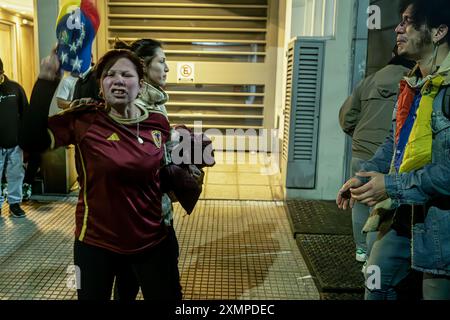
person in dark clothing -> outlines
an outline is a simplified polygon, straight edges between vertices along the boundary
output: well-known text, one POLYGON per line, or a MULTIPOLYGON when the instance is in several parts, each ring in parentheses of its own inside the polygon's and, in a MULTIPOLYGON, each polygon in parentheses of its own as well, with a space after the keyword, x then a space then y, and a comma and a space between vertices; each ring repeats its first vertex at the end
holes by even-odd
POLYGON ((72 99, 73 100, 77 100, 83 98, 89 98, 97 100, 102 100, 99 93, 99 87, 96 80, 96 70, 93 65, 86 75, 78 79, 75 85, 74 93, 72 99))
MULTIPOLYGON (((25 213, 20 206, 22 199, 22 185, 24 177, 23 158, 23 153, 18 144, 19 128, 19 122, 24 110, 28 105, 28 101, 25 93, 22 87, 17 83, 8 79, 4 73, 2 60, 0 58, 0 176, 3 176, 4 168, 7 185, 7 200, 9 204, 10 213, 13 217, 20 218, 24 217, 25 213)), ((3 191, 0 195, 0 210, 5 197, 4 198, 3 191)))

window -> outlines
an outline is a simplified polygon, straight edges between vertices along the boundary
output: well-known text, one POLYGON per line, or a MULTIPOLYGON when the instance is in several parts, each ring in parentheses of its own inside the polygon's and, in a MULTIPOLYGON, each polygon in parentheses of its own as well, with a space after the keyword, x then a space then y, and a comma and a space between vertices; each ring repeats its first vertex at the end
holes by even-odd
POLYGON ((292 0, 292 16, 291 37, 304 36, 328 37, 334 36, 335 28, 336 0, 292 0))

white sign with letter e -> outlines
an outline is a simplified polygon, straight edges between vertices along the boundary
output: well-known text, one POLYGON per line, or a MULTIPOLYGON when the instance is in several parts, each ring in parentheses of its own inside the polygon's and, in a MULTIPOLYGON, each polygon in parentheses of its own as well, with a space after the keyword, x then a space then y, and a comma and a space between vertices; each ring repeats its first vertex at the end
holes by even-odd
POLYGON ((195 67, 194 63, 190 62, 178 62, 177 65, 177 79, 178 83, 181 82, 185 82, 194 83, 195 81, 195 67))

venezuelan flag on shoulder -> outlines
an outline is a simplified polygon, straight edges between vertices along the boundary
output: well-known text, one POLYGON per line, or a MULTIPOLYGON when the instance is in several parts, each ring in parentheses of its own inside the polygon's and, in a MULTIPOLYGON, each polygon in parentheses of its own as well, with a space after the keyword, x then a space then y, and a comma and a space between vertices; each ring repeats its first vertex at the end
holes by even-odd
POLYGON ((100 23, 100 18, 96 7, 93 0, 64 0, 61 4, 61 9, 56 24, 56 34, 58 42, 57 49, 57 54, 60 60, 62 69, 69 72, 74 76, 80 75, 86 72, 89 68, 91 64, 92 54, 92 45, 100 23))

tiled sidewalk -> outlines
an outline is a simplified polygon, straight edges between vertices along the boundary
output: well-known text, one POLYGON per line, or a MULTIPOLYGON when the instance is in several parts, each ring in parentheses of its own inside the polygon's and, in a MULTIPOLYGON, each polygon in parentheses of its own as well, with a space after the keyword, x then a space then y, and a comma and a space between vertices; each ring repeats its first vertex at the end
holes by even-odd
MULTIPOLYGON (((184 215, 176 205, 175 226, 179 240, 181 253, 179 262, 184 299, 320 299, 317 290, 292 236, 283 203, 272 201, 260 202, 250 201, 204 200, 199 202, 191 216, 184 215)), ((63 200, 44 203, 31 202, 23 206, 27 213, 27 219, 13 219, 7 213, 7 205, 3 205, 3 214, 0 220, 0 299, 76 299, 76 292, 67 288, 68 268, 72 263, 73 229, 75 198, 67 198, 63 200)))

